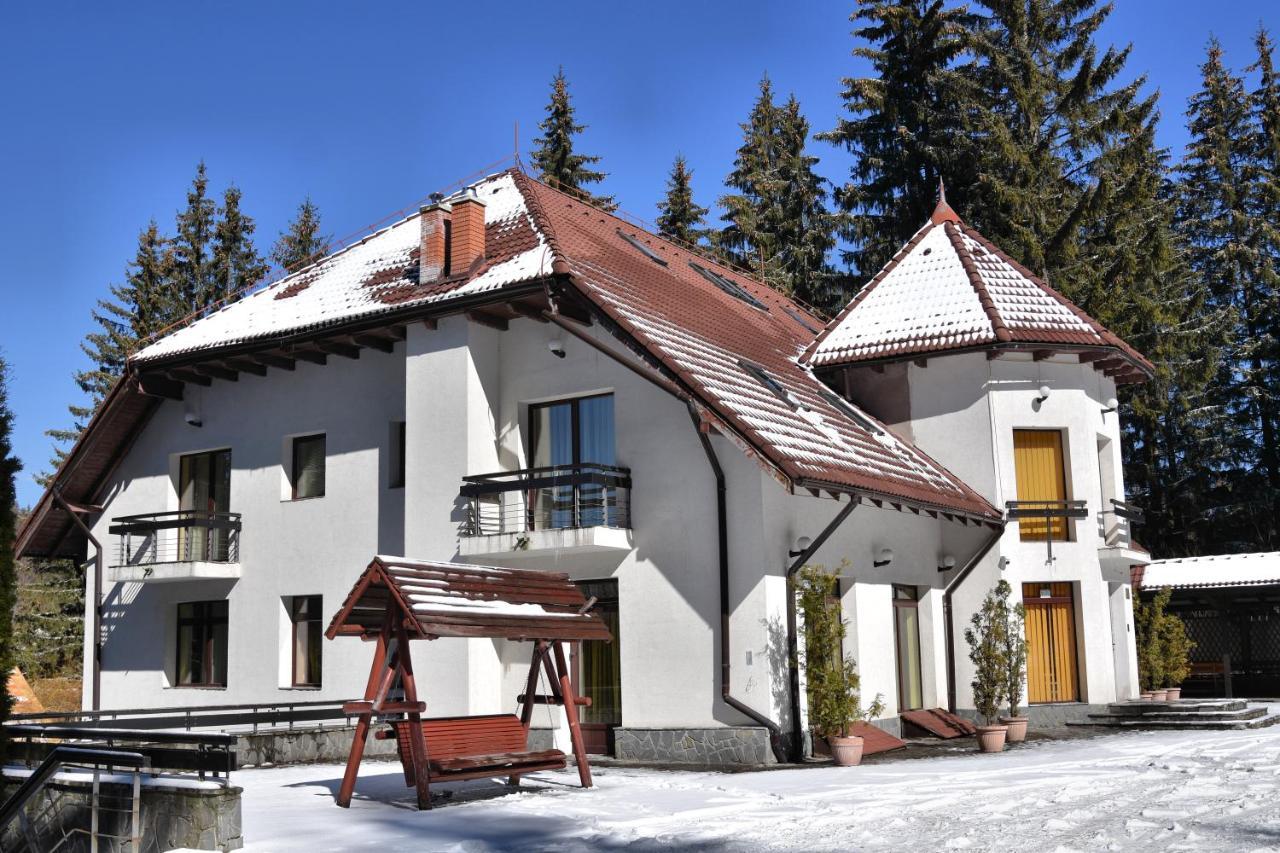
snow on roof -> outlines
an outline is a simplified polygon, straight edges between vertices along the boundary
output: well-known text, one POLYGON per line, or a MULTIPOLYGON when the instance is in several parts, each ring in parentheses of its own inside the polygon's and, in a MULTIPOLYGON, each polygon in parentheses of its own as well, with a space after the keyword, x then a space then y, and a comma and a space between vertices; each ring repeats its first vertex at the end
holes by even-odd
POLYGON ((1152 561, 1143 571, 1142 589, 1156 589, 1167 586, 1178 588, 1200 588, 1230 586, 1248 586, 1280 584, 1280 552, 1259 552, 1161 560, 1152 561))
POLYGON ((1152 368, 1142 356, 946 209, 949 215, 936 215, 917 232, 808 347, 803 360, 812 365, 846 364, 895 356, 945 352, 988 345, 1013 344, 1062 344, 1116 349, 1141 372, 1152 368))
POLYGON ((450 280, 419 287, 417 275, 421 229, 417 213, 391 225, 354 244, 163 337, 139 351, 132 359, 141 362, 188 352, 333 326, 414 304, 422 304, 498 289, 506 285, 533 279, 550 271, 551 258, 544 239, 531 222, 526 203, 509 172, 486 178, 475 186, 478 197, 485 202, 486 244, 503 247, 480 274, 468 280, 450 280))

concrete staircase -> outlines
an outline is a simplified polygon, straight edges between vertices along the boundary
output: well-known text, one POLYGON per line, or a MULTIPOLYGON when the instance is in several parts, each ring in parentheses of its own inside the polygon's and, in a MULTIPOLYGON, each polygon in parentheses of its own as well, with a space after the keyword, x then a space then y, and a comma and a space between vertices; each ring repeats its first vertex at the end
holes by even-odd
POLYGON ((1188 700, 1154 701, 1135 700, 1109 704, 1105 713, 1090 713, 1088 719, 1073 724, 1124 729, 1182 729, 1237 730, 1262 728, 1280 723, 1280 714, 1269 714, 1267 704, 1250 703, 1241 699, 1218 699, 1206 700, 1186 699, 1188 700))

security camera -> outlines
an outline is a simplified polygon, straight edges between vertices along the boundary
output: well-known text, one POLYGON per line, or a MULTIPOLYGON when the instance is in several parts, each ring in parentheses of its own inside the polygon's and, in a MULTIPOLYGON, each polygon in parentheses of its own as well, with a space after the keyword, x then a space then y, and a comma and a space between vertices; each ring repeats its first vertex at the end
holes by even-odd
POLYGON ((554 339, 548 342, 548 348, 551 353, 557 357, 562 359, 565 358, 565 351, 563 341, 558 339, 554 339))
POLYGON ((184 414, 184 419, 187 424, 197 428, 202 427, 202 421, 196 414, 189 412, 184 414))

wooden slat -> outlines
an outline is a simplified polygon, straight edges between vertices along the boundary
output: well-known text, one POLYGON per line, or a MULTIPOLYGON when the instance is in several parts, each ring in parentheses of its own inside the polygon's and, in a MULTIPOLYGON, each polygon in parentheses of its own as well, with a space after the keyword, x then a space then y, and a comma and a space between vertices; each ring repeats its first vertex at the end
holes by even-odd
MULTIPOLYGON (((1067 496, 1061 432, 1054 430, 1015 429, 1014 434, 1014 454, 1017 501, 1065 501, 1067 496)), ((1042 519, 1024 518, 1019 520, 1020 539, 1042 541, 1051 535, 1055 541, 1065 539, 1067 518, 1042 519)))

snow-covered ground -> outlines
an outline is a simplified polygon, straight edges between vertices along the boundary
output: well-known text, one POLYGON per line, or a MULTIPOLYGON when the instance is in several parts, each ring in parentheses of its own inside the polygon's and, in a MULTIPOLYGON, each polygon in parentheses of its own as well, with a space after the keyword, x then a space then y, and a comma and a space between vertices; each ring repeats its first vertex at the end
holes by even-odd
POLYGON ((457 792, 428 813, 415 811, 397 764, 366 762, 350 810, 336 808, 331 799, 342 773, 339 765, 317 765, 241 771, 233 781, 244 787, 243 814, 247 849, 257 851, 465 851, 700 850, 704 851, 789 850, 1280 850, 1280 726, 1256 731, 1125 733, 1081 740, 1043 741, 995 756, 972 754, 880 763, 854 768, 804 768, 732 774, 605 767, 595 769, 596 788, 580 791, 574 772, 541 773, 528 779, 514 794, 495 781, 432 787, 457 792))

